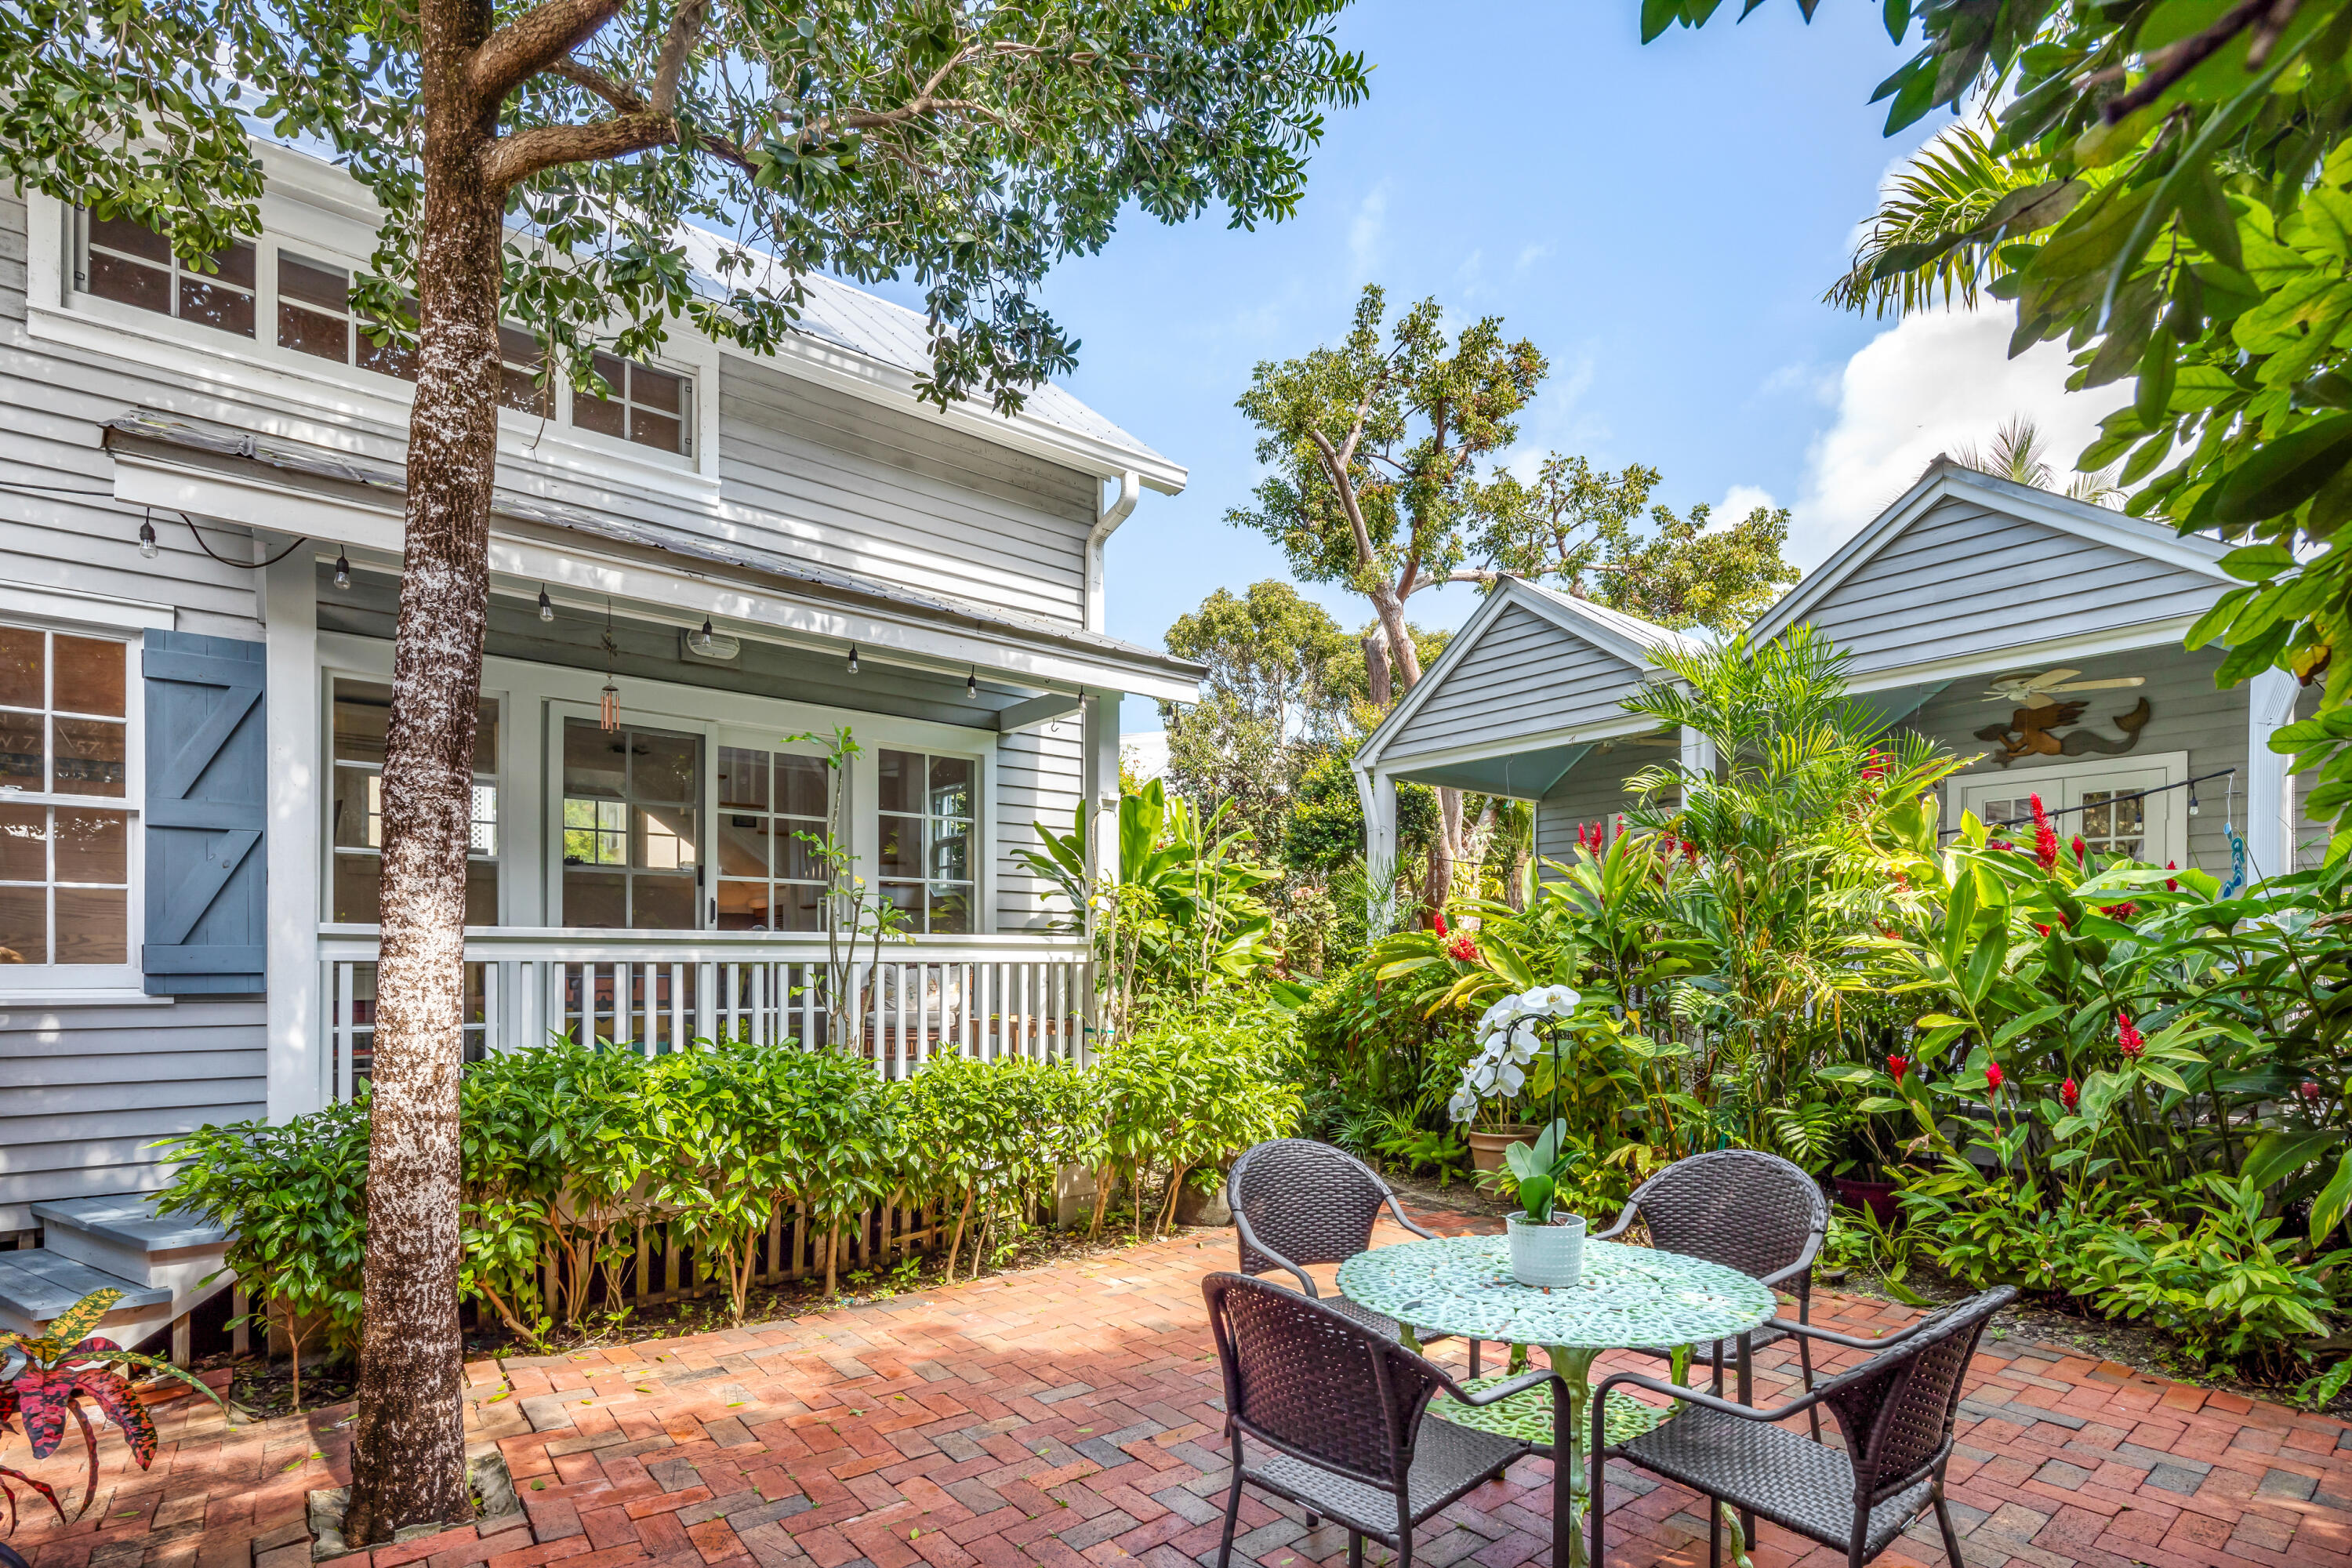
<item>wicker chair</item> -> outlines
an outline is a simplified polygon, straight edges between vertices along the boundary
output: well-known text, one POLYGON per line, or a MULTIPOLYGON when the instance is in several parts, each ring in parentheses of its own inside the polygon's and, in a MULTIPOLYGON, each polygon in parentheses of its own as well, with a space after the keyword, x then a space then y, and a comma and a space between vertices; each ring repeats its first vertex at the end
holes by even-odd
MULTIPOLYGON (((1367 1165, 1336 1147, 1310 1140, 1287 1139, 1261 1142, 1242 1152, 1227 1174, 1227 1194, 1239 1239, 1241 1272, 1254 1277, 1278 1268, 1293 1276, 1305 1295, 1321 1300, 1317 1284, 1301 1265, 1343 1262, 1370 1247, 1373 1226, 1384 1205, 1397 1224, 1423 1239, 1435 1235, 1407 1217, 1391 1191, 1367 1165)), ((1402 1331, 1395 1321, 1339 1296, 1326 1304, 1372 1329, 1397 1339, 1402 1331)), ((1480 1342, 1469 1343, 1470 1375, 1480 1375, 1480 1342)), ((1428 1343, 1449 1336, 1413 1331, 1416 1342, 1428 1343)))
MULTIPOLYGON (((1790 1162, 1773 1154, 1748 1150, 1725 1150, 1687 1157, 1655 1173, 1633 1192, 1614 1225, 1592 1239, 1616 1239, 1639 1219, 1654 1247, 1730 1267, 1795 1297, 1798 1324, 1809 1324, 1811 1268, 1825 1237, 1829 1210, 1819 1184, 1790 1162)), ((1769 1323, 1748 1337, 1742 1353, 1790 1336, 1769 1323)), ((1800 1334, 1798 1343, 1805 1387, 1813 1387, 1810 1343, 1800 1334)), ((1715 1393, 1722 1393, 1723 1347, 1719 1342, 1711 1352, 1715 1393)), ((1821 1437, 1818 1410, 1809 1411, 1814 1438, 1821 1437)), ((1634 1352, 1664 1360, 1666 1350, 1642 1349, 1634 1352)))
POLYGON ((1430 1399, 1440 1388, 1468 1405, 1485 1405, 1555 1380, 1550 1371, 1538 1371, 1475 1394, 1463 1389, 1445 1371, 1382 1331, 1322 1300, 1240 1274, 1221 1272, 1204 1279, 1203 1289, 1221 1363, 1234 1463, 1216 1568, 1229 1568, 1244 1483, 1287 1500, 1349 1530, 1350 1568, 1362 1568, 1365 1538, 1376 1539, 1397 1552, 1397 1568, 1412 1568, 1414 1527, 1531 1450, 1528 1443, 1424 1416, 1430 1399), (1254 1464, 1244 1449, 1244 1434, 1275 1451, 1254 1464))
MULTIPOLYGON (((1989 1318, 2017 1297, 2015 1289, 2004 1286, 1979 1294, 1881 1340, 1864 1340, 1775 1320, 1788 1334, 1878 1352, 1871 1360, 1777 1409, 1757 1409, 1640 1374, 1620 1373, 1603 1380, 1592 1397, 1591 1554, 1594 1563, 1603 1563, 1603 1466, 1616 1456, 1847 1553, 1849 1568, 1860 1568, 1885 1551, 1925 1509, 1934 1510, 1951 1568, 1966 1568, 1943 1489, 1966 1371, 1989 1318), (1648 1389, 1696 1407, 1620 1447, 1607 1447, 1599 1416, 1610 1390, 1621 1384, 1648 1389), (1845 1441, 1843 1452, 1773 1425, 1790 1415, 1828 1405, 1845 1441)), ((1721 1508, 1710 1503, 1709 1568, 1718 1561, 1721 1508)))

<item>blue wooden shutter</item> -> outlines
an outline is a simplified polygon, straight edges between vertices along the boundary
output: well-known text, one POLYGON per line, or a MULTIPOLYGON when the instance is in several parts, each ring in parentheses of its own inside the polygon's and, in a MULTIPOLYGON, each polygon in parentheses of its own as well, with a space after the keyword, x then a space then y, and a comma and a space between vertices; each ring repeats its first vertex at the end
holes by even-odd
POLYGON ((146 913, 142 964, 146 993, 152 994, 252 994, 265 990, 267 916, 266 858, 261 847, 266 819, 267 765, 264 644, 171 632, 149 632, 144 641, 146 913))

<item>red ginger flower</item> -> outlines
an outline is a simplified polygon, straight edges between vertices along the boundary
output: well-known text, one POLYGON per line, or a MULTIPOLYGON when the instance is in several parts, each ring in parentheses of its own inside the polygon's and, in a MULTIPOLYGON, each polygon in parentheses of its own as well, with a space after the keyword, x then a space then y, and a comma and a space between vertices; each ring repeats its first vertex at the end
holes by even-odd
POLYGON ((1899 1055, 1890 1055, 1887 1058, 1888 1069, 1895 1084, 1900 1087, 1911 1065, 1906 1057, 1899 1055))
POLYGON ((2049 819, 2042 798, 2037 792, 2029 795, 2030 805, 2032 822, 2037 828, 2048 825, 2049 819))
POLYGON ((2117 1035, 2119 1048, 2126 1059, 2137 1059, 2145 1050, 2144 1038, 2130 1017, 2126 1014, 2117 1013, 2117 1035))
POLYGON ((2051 934, 2052 926, 2039 922, 2034 922, 2034 928, 2041 936, 2046 938, 2051 934))
POLYGON ((2058 841, 2054 830, 2046 821, 2038 822, 2035 828, 2035 858, 2042 869, 2047 871, 2054 868, 2058 855, 2058 841))
POLYGON ((1449 929, 1443 912, 1439 910, 1433 913, 1433 924, 1435 934, 1441 938, 1449 936, 1449 929))
POLYGON ((2307 1100, 2315 1100, 2322 1097, 2322 1086, 2315 1081, 2305 1079, 2298 1085, 2298 1091, 2302 1097, 2307 1100))
MULTIPOLYGON (((2179 885, 2177 879, 2168 878, 2166 883, 2168 891, 2177 892, 2179 885)), ((2168 871, 2178 870, 2177 863, 2171 860, 2168 860, 2167 868, 2168 871)))
POLYGON ((2072 837, 2070 846, 2079 866, 2086 861, 2086 850, 2084 839, 2078 834, 2072 837))
POLYGON ((1999 1093, 2004 1079, 2003 1072, 1998 1062, 1989 1062, 1985 1070, 1989 1089, 1995 1096, 1999 1093))
POLYGON ((2014 850, 2016 847, 2011 841, 2000 838, 1992 838, 1988 840, 1987 848, 1994 850, 2014 850))
POLYGON ((2127 922, 2137 914, 2137 904, 2127 901, 2120 904, 2102 907, 2100 912, 2108 918, 2127 922))
POLYGON ((2076 1110, 2079 1100, 2079 1089, 2075 1080, 2070 1077, 2064 1080, 2060 1089, 2060 1097, 2063 1109, 2070 1113, 2076 1110))
POLYGON ((1465 963, 1475 962, 1477 955, 1477 949, 1474 940, 1467 932, 1454 937, 1445 949, 1448 954, 1455 960, 1465 963))

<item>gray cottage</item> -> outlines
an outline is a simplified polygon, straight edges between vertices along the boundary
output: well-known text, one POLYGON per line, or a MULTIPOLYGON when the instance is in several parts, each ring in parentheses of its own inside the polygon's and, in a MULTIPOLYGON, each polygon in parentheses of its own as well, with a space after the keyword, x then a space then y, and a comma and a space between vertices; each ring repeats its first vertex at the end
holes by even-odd
MULTIPOLYGON (((2220 650, 2184 650, 2184 634, 2232 582, 2218 566, 2224 548, 2111 510, 1998 479, 1939 458, 1912 488, 1758 621, 1753 636, 1766 640, 1805 623, 1851 652, 1850 687, 1885 719, 1944 742, 1973 761, 1946 785, 1946 822, 1970 809, 1986 821, 2021 818, 2035 792, 2094 847, 2234 876, 2233 826, 2252 880, 2315 862, 2326 833, 2300 814, 2301 791, 2266 742, 2295 712, 2298 687, 2280 671, 2224 692, 2212 684, 2220 650)), ((1585 826, 1614 832, 1628 777, 1662 760, 1709 763, 1701 737, 1665 735, 1620 705, 1627 692, 1661 674, 1654 654, 1687 637, 1516 579, 1494 591, 1415 689, 1369 738, 1355 762, 1375 855, 1392 854, 1397 782, 1452 785, 1535 801, 1538 857, 1565 858, 1585 826)))
MULTIPOLYGON (((493 599, 477 753, 467 968, 469 1057, 570 1033, 666 1049, 701 1036, 824 1037, 815 977, 827 957, 823 873, 803 836, 835 827, 874 895, 901 910, 913 941, 887 950, 864 1035, 881 1071, 905 1073, 934 1049, 1067 1055, 1084 1050, 1088 952, 1017 858, 1034 828, 1116 798, 1119 699, 1192 700, 1199 668, 1105 635, 1103 547, 1145 491, 1179 492, 1185 470, 1054 386, 1013 416, 919 404, 912 384, 929 361, 922 317, 845 286, 814 279, 803 329, 764 359, 679 331, 656 361, 600 365, 612 396, 540 384, 531 335, 510 331, 492 538, 493 599), (826 746, 845 728, 856 755, 829 769, 826 746)), ((359 331, 347 296, 377 227, 367 194, 331 165, 267 145, 263 235, 192 272, 150 231, 33 198, 0 197, 0 1326, 28 1327, 97 1283, 129 1289, 117 1329, 181 1324, 220 1238, 155 1221, 140 1198, 161 1184, 155 1142, 212 1121, 293 1115, 351 1094, 370 1067, 383 739, 402 542, 402 466, 412 362, 359 331)))

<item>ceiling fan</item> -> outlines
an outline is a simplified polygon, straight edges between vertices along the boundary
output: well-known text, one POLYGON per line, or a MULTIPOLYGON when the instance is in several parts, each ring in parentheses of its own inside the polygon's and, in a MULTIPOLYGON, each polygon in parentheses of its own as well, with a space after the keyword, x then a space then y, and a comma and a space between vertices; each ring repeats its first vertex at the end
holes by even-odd
POLYGON ((2140 687, 2146 678, 2137 676, 2085 680, 2074 680, 2080 670, 2058 668, 2037 675, 2011 675, 1995 678, 1988 689, 1985 700, 2006 701, 2028 708, 2050 705, 2055 695, 2105 689, 2140 687))

